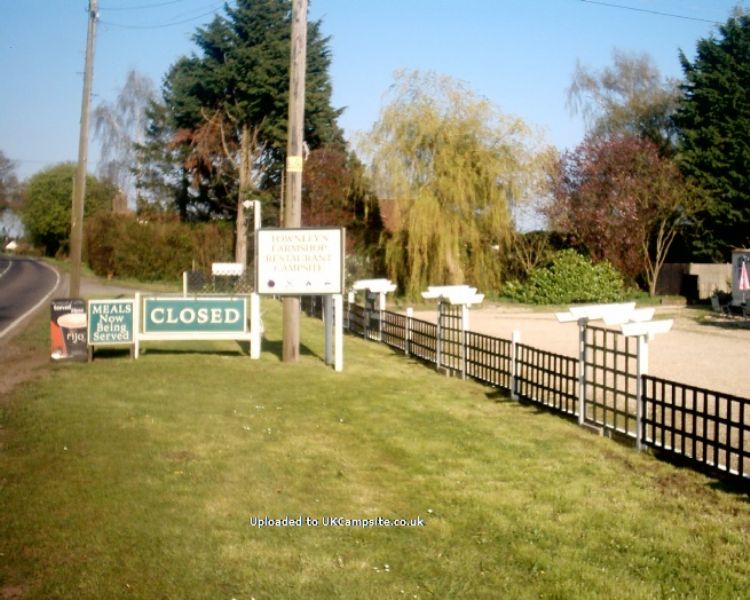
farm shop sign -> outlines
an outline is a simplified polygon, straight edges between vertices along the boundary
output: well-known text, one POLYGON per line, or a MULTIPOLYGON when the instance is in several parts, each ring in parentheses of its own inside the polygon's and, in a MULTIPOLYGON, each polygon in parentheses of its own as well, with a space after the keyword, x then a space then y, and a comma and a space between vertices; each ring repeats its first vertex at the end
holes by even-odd
POLYGON ((88 345, 126 345, 134 343, 134 325, 135 303, 133 299, 117 299, 113 300, 90 300, 88 304, 88 345))
POLYGON ((144 319, 143 333, 242 333, 247 331, 246 320, 246 306, 244 298, 144 298, 144 319))
POLYGON ((257 259, 256 288, 259 294, 290 295, 317 294, 341 294, 344 288, 343 279, 344 244, 345 232, 344 228, 332 228, 320 229, 304 228, 302 229, 259 229, 256 235, 256 255, 257 259))

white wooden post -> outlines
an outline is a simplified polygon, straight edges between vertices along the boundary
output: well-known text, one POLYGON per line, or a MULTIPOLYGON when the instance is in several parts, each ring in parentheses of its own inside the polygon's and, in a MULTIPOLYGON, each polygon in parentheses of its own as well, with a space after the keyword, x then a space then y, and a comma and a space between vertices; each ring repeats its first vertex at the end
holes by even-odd
POLYGON ((347 295, 346 317, 344 323, 347 330, 351 332, 351 307, 355 302, 355 292, 349 291, 347 295))
POLYGON ((259 359, 261 351, 262 326, 260 314, 260 296, 256 293, 250 293, 250 322, 251 330, 250 353, 250 359, 259 359))
POLYGON ((643 376, 648 374, 648 364, 649 360, 648 351, 648 335, 638 335, 637 356, 636 407, 636 448, 642 451, 643 419, 643 392, 643 376))
POLYGON ((370 329, 370 301, 368 297, 369 292, 365 289, 365 316, 364 321, 362 324, 362 337, 366 339, 371 336, 369 333, 370 329))
POLYGON ((325 295, 323 298, 323 311, 324 333, 324 361, 326 365, 331 365, 334 363, 333 354, 334 338, 333 308, 332 295, 325 295))
POLYGON ((579 410, 578 419, 579 425, 584 425, 585 421, 585 406, 586 384, 586 330, 588 319, 585 317, 578 320, 579 334, 579 358, 578 397, 578 404, 579 410))
POLYGON ((378 341, 382 343, 382 332, 383 312, 385 311, 386 305, 385 299, 386 295, 384 292, 378 292, 378 341))
POLYGON ((406 309, 406 320, 405 343, 405 355, 408 356, 411 352, 412 329, 413 309, 411 306, 406 309))
POLYGON ((462 379, 466 379, 467 369, 467 333, 469 326, 469 309, 468 305, 464 304, 461 307, 461 371, 462 379))
POLYGON ((649 366, 649 342, 657 334, 669 332, 673 325, 673 319, 666 320, 627 323, 620 326, 624 336, 638 337, 637 354, 636 411, 636 446, 638 450, 642 449, 644 406, 644 386, 643 377, 648 374, 649 366))
POLYGON ((141 292, 135 292, 134 313, 133 317, 134 323, 133 330, 134 340, 134 358, 139 359, 140 345, 141 321, 140 315, 141 311, 141 292))
POLYGON ((343 294, 337 294, 333 296, 334 307, 333 316, 335 321, 334 360, 334 368, 337 373, 343 371, 343 294))
POLYGON ((436 339, 436 368, 439 369, 441 364, 442 329, 442 299, 438 303, 438 314, 437 318, 436 339))
POLYGON ((518 400, 517 384, 518 370, 518 350, 517 346, 521 341, 521 334, 520 330, 515 330, 512 332, 511 343, 511 363, 510 386, 510 391, 511 399, 518 400))

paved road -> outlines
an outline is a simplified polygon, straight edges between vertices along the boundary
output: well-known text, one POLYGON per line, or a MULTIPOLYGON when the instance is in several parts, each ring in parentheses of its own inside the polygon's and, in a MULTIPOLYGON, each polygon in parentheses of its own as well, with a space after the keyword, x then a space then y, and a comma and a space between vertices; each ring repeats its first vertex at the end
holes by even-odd
POLYGON ((0 339, 12 330, 29 315, 47 301, 57 286, 60 280, 59 274, 51 267, 41 262, 29 258, 0 255, 0 339))

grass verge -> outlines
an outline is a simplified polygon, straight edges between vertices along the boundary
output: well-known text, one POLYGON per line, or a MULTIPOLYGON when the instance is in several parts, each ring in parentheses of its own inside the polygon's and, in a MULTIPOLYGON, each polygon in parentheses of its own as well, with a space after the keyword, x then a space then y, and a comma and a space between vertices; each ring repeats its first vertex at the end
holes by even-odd
MULTIPOLYGON (((274 303, 264 304, 267 337, 260 361, 252 361, 232 344, 177 344, 150 347, 138 362, 113 352, 89 365, 52 365, 50 376, 21 387, 1 409, 0 424, 8 431, 0 456, 0 595, 37 598, 484 598, 557 598, 750 597, 750 564, 744 559, 750 538, 750 509, 746 497, 719 489, 711 480, 594 436, 560 418, 499 398, 484 386, 445 377, 373 343, 346 337, 345 371, 337 374, 322 364, 322 325, 303 317, 301 361, 294 365, 280 363, 280 312, 274 303), (365 519, 423 520, 414 527, 361 527, 365 519), (304 526, 257 526, 257 520, 302 517, 304 526)), ((39 343, 45 323, 34 323, 20 343, 39 343)))

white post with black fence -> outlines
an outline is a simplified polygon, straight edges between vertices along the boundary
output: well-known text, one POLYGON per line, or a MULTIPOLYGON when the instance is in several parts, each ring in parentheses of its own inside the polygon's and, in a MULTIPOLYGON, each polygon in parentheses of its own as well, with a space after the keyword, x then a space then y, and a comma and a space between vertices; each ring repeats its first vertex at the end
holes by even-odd
MULTIPOLYGON (((450 285, 448 286, 429 286, 427 290, 421 294, 424 299, 434 299, 438 301, 437 335, 436 346, 436 366, 439 370, 443 363, 445 331, 458 331, 458 370, 461 374, 462 378, 466 377, 467 346, 466 342, 469 317, 469 307, 475 304, 480 304, 484 298, 484 294, 477 293, 477 289, 466 285, 450 285), (456 328, 452 323, 446 328, 444 321, 448 313, 450 321, 454 315, 455 309, 460 310, 458 318, 460 322, 456 328)), ((455 369, 456 365, 446 363, 448 374, 451 369, 455 369)))
POLYGON ((638 337, 636 385, 635 399, 636 403, 636 445, 639 450, 642 446, 643 398, 643 382, 642 377, 648 373, 648 342, 656 333, 665 333, 671 329, 673 320, 652 321, 655 312, 654 308, 636 309, 634 301, 629 303, 589 305, 571 307, 567 312, 561 312, 554 314, 558 321, 562 323, 577 321, 579 330, 579 366, 578 389, 578 423, 583 426, 586 422, 586 390, 588 375, 586 371, 587 355, 586 329, 591 321, 601 320, 608 326, 619 326, 621 333, 627 337, 638 337))

